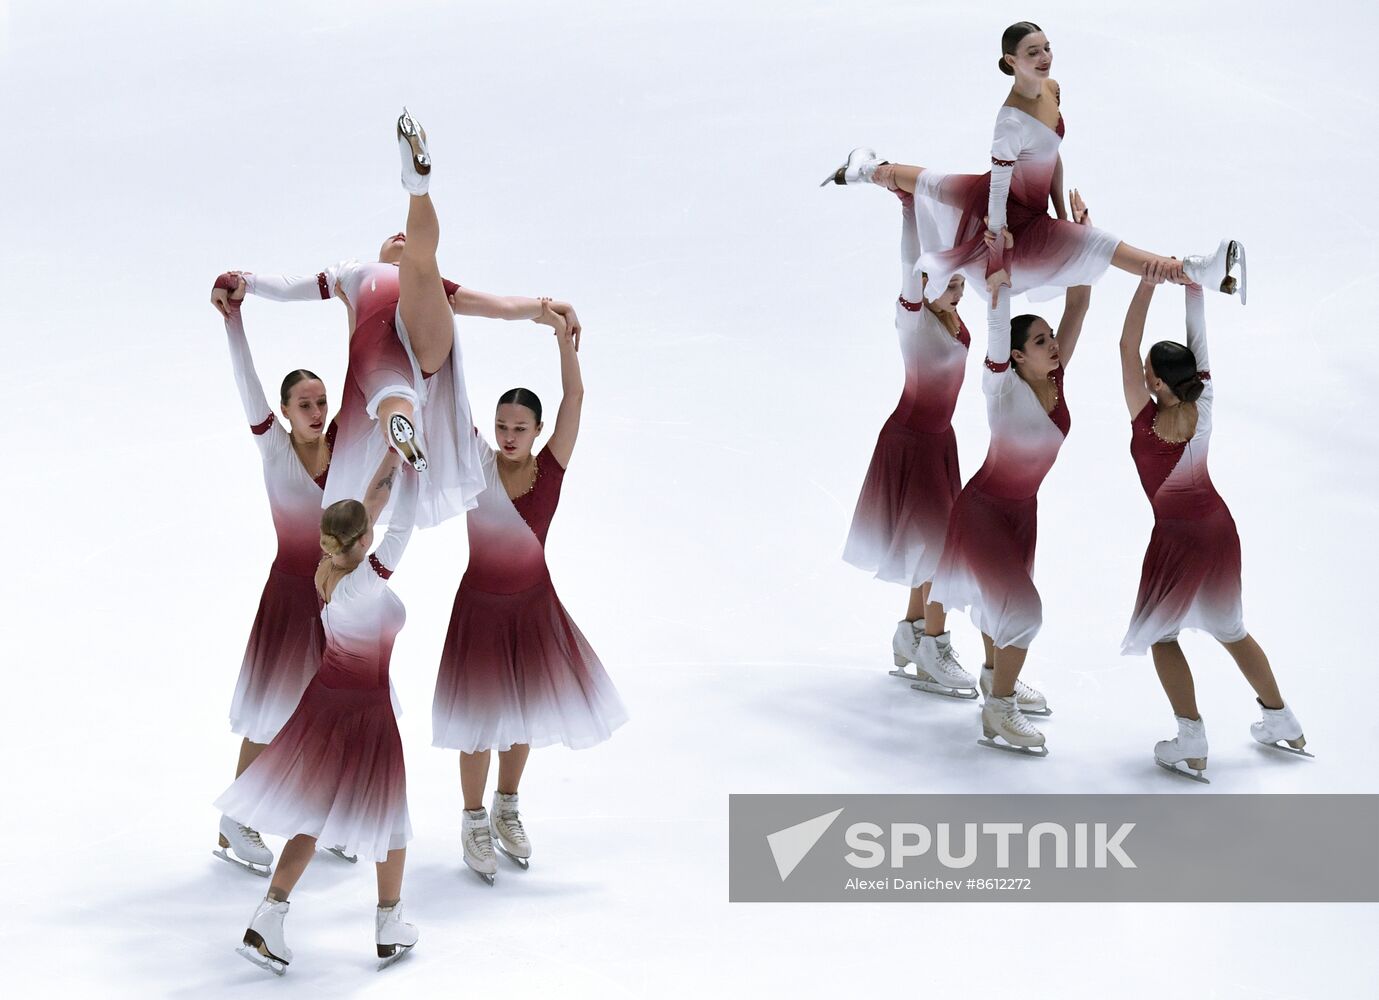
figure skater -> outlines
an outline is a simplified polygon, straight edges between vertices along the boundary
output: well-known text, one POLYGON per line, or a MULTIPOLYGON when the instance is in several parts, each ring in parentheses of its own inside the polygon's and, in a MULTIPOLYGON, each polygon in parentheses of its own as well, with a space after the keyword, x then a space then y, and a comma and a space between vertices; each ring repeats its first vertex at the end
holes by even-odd
POLYGON ((1121 652, 1140 656, 1149 648, 1158 676, 1176 717, 1178 736, 1155 744, 1155 762, 1176 773, 1204 782, 1208 748, 1204 724, 1197 708, 1193 677, 1177 638, 1182 628, 1202 629, 1223 644, 1255 692, 1264 717, 1250 727, 1258 742, 1307 756, 1302 728, 1282 697, 1264 651, 1244 627, 1241 599, 1241 550, 1234 519, 1213 485, 1207 468, 1214 394, 1207 349, 1203 292, 1199 285, 1186 286, 1186 347, 1170 341, 1156 342, 1142 360, 1140 351, 1148 309, 1156 285, 1165 279, 1167 268, 1147 264, 1145 276, 1130 303, 1120 343, 1124 395, 1132 420, 1131 453, 1154 512, 1154 526, 1144 560, 1136 604, 1121 652))

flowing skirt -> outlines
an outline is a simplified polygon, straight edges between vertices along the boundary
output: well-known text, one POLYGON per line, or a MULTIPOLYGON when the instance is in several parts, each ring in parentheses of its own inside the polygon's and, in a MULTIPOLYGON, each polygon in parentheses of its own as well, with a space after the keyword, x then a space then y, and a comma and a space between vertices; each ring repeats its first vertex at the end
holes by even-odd
POLYGON ((313 577, 288 574, 275 565, 270 571, 247 644, 230 709, 231 731, 255 743, 269 744, 296 708, 301 696, 320 664, 325 642, 313 577))
MULTIPOLYGON (((1007 226, 1014 238, 1014 247, 1006 253, 1006 265, 1011 281, 1010 295, 1025 293, 1033 302, 1060 296, 1066 287, 1095 283, 1110 264, 1120 238, 1103 230, 1050 217, 1044 205, 1036 209, 1011 197, 1007 204, 1007 226)), ((985 289, 987 250, 984 239, 991 175, 943 174, 927 168, 919 177, 914 204, 921 245, 926 248, 919 258, 919 268, 928 275, 928 288, 940 295, 954 274, 962 273, 974 288, 985 289)))
POLYGON ((948 611, 965 610, 978 628, 992 639, 996 647, 1028 648, 1042 626, 1042 603, 1032 580, 1037 532, 1037 496, 1015 501, 991 496, 968 484, 955 502, 930 598, 948 611))
POLYGON ((1144 654, 1152 644, 1176 639, 1181 628, 1201 629, 1222 642, 1235 642, 1246 637, 1241 598, 1241 550, 1236 526, 1228 510, 1223 504, 1219 510, 1201 519, 1156 519, 1144 560, 1138 594, 1131 622, 1122 645, 1122 654, 1144 654))
POLYGON ((628 718, 625 707, 595 653, 560 602, 548 578, 532 587, 514 594, 488 593, 461 584, 456 596, 437 679, 433 705, 433 745, 472 753, 489 749, 506 750, 519 743, 536 747, 558 743, 577 750, 602 742, 628 718))
POLYGON ((385 861, 389 851, 404 847, 412 835, 407 806, 403 750, 388 688, 330 688, 315 677, 289 720, 272 742, 214 803, 223 814, 263 833, 289 838, 307 833, 323 844, 375 862, 385 861))
POLYGON ((858 499, 843 557, 847 563, 874 573, 878 579, 915 588, 932 579, 938 565, 953 504, 961 489, 956 440, 951 427, 937 433, 916 432, 892 416, 882 428, 858 499))

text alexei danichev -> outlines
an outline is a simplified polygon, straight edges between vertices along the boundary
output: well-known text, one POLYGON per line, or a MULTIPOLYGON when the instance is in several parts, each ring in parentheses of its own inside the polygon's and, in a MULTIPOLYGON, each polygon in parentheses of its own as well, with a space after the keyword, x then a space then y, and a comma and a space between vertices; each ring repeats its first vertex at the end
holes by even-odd
POLYGON ((963 889, 964 881, 932 878, 904 879, 887 877, 882 879, 871 880, 852 877, 847 879, 844 889, 852 891, 885 892, 942 891, 956 892, 963 889))

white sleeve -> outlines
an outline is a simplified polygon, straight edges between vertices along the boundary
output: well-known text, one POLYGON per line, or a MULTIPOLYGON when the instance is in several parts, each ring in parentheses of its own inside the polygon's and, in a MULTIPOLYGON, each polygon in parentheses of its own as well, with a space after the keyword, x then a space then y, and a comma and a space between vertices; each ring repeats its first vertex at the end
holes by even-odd
POLYGON ((403 466, 398 469, 399 480, 393 500, 390 519, 386 535, 369 559, 378 575, 386 579, 395 570, 407 545, 414 528, 418 488, 418 476, 409 466, 403 466))
POLYGON ((285 274, 276 275, 244 273, 248 293, 275 301, 313 301, 333 298, 337 270, 332 267, 308 276, 285 274))
MULTIPOLYGON (((988 231, 998 234, 1007 223, 1007 204, 1013 171, 1022 147, 1022 137, 1019 123, 1013 115, 998 114, 993 139, 991 156, 992 162, 987 218, 988 231)), ((998 239, 994 248, 989 251, 987 271, 988 275, 1004 267, 1004 244, 998 239)))
POLYGON ((915 268, 922 250, 916 218, 913 198, 902 199, 902 228, 901 245, 902 267, 902 296, 910 302, 920 302, 924 295, 922 274, 915 268))
POLYGON ((1205 326, 1204 295, 1202 287, 1190 285, 1185 288, 1186 308, 1186 329, 1187 347, 1193 353, 1198 372, 1210 372, 1210 366, 1205 326))
POLYGON ((256 373, 243 325, 240 309, 234 309, 225 320, 225 324, 231 360, 237 387, 250 428, 261 448, 267 444, 265 439, 274 429, 281 430, 256 373))

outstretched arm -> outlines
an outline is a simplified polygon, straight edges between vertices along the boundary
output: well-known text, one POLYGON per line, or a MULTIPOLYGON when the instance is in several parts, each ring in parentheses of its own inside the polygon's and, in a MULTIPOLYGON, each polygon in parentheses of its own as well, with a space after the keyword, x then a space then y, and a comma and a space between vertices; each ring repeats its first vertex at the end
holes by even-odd
POLYGON ((1186 309, 1186 330, 1187 346, 1193 353, 1198 371, 1204 373, 1211 371, 1207 345, 1203 290, 1200 285, 1191 284, 1185 287, 1186 309))
POLYGON ((241 272, 247 283, 247 293, 275 301, 314 301, 330 299, 334 294, 336 279, 333 269, 327 269, 310 275, 274 274, 257 274, 250 272, 241 272))
POLYGON ((546 448, 563 469, 567 467, 577 438, 581 418, 584 390, 577 352, 576 339, 571 329, 557 326, 556 331, 560 352, 562 395, 554 430, 546 448))
POLYGON ((911 303, 918 303, 924 298, 924 279, 920 273, 916 273, 915 266, 921 254, 922 249, 915 216, 913 195, 901 192, 900 197, 902 213, 901 255, 902 259, 902 296, 911 303))
POLYGON ((401 462, 397 453, 390 448, 371 480, 365 496, 362 499, 370 526, 374 525, 391 497, 401 462))
POLYGON ((500 296, 459 286, 450 296, 451 307, 455 314, 507 320, 529 320, 546 325, 553 325, 546 317, 553 315, 560 318, 572 331, 577 341, 581 331, 575 311, 569 303, 543 298, 534 298, 522 296, 500 296), (550 304, 549 312, 543 308, 543 304, 550 304))
POLYGON ((230 300, 225 311, 225 326, 234 376, 245 414, 251 429, 256 436, 262 436, 271 429, 275 419, 274 412, 267 399, 255 369, 242 320, 242 316, 238 301, 230 300))
POLYGON ((1009 245, 1003 235, 1007 218, 1007 203, 1014 167, 1021 151, 1022 140, 1018 121, 1009 115, 998 115, 992 146, 991 159, 992 164, 987 216, 988 243, 988 258, 986 272, 988 278, 1006 271, 1005 252, 1009 245))
POLYGON ((1065 308, 1056 333, 1061 366, 1066 369, 1072 358, 1079 340, 1090 303, 1091 293, 1091 285, 1082 285, 1068 288, 1065 294, 1065 308))
POLYGON ((368 559, 380 577, 387 578, 397 568, 414 528, 418 486, 418 474, 409 467, 400 468, 395 464, 390 476, 399 476, 401 481, 397 485, 397 493, 386 535, 368 559))
POLYGON ((1142 355, 1142 343, 1145 321, 1155 287, 1147 269, 1146 275, 1134 293, 1125 318, 1119 345, 1124 398, 1131 417, 1136 417, 1151 398, 1145 383, 1142 355))

